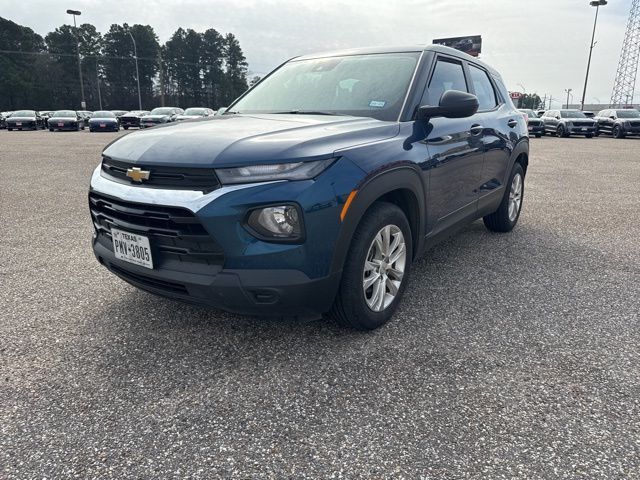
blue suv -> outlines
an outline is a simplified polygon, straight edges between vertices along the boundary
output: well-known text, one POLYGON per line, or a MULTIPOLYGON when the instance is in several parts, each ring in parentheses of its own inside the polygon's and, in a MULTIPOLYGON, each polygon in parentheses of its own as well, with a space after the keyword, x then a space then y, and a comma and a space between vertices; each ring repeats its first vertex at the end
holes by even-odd
POLYGON ((327 314, 356 329, 373 329, 390 320, 407 285, 412 263, 418 255, 460 226, 482 217, 489 230, 508 233, 517 223, 522 203, 529 146, 526 121, 513 105, 499 73, 471 56, 444 46, 350 50, 297 57, 281 65, 228 107, 222 116, 152 128, 123 136, 105 148, 101 164, 93 173, 88 199, 95 232, 92 246, 99 262, 119 277, 148 292, 244 314, 301 316, 327 314))

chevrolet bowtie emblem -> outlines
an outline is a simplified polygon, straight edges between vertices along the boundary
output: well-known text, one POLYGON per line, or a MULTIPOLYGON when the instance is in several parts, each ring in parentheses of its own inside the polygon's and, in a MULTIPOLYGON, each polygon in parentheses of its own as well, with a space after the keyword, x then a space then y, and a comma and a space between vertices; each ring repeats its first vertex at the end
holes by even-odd
POLYGON ((145 170, 141 170, 141 168, 137 167, 132 167, 127 170, 126 176, 130 178, 135 182, 141 182, 144 180, 148 180, 150 176, 150 171, 145 170))

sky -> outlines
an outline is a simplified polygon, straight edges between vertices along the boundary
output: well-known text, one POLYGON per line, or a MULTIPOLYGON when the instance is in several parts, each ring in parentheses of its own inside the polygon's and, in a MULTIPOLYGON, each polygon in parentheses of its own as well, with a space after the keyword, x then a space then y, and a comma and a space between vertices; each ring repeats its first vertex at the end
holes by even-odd
MULTIPOLYGON (((162 43, 179 27, 192 28, 198 31, 214 28, 222 33, 232 32, 237 36, 249 63, 250 73, 266 74, 283 61, 296 55, 336 49, 370 46, 428 44, 435 38, 481 34, 483 39, 482 59, 500 72, 510 90, 532 92, 557 98, 556 109, 566 100, 565 89, 571 88, 575 103, 579 103, 582 93, 595 12, 587 0, 333 0, 114 0, 107 2, 96 0, 0 0, 0 16, 29 27, 43 35, 72 19, 65 13, 67 8, 82 10, 81 23, 91 23, 104 34, 112 23, 147 24, 152 25, 162 43)), ((609 103, 631 0, 609 0, 609 4, 600 9, 586 103, 609 103)), ((640 101, 640 92, 636 92, 635 102, 640 101)))

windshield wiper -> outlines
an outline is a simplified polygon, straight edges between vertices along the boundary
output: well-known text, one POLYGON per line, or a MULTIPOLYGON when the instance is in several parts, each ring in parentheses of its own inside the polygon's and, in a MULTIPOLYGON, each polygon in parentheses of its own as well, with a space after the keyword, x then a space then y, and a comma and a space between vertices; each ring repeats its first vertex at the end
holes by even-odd
POLYGON ((290 110, 288 111, 272 112, 272 114, 288 114, 311 115, 328 115, 332 116, 339 115, 343 115, 334 112, 326 111, 301 110, 290 110))

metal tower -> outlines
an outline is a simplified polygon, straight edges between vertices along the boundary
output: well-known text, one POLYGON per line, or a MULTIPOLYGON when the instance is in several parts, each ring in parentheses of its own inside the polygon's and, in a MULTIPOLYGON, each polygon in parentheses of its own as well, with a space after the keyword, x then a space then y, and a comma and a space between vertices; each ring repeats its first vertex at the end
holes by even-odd
POLYGON ((616 75, 612 96, 610 102, 612 106, 622 107, 633 103, 637 72, 640 56, 640 0, 632 0, 630 13, 627 25, 621 53, 616 75))

